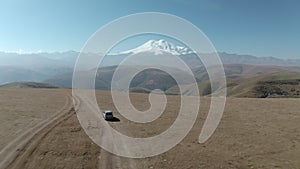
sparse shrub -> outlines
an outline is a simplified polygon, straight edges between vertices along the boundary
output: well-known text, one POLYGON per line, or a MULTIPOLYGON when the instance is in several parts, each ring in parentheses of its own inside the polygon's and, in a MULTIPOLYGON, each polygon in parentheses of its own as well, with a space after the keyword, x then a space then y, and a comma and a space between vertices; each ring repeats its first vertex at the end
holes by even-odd
POLYGON ((211 89, 211 85, 207 85, 204 89, 202 94, 204 95, 208 95, 211 94, 212 90, 211 89))
POLYGON ((276 86, 268 85, 263 85, 261 86, 257 86, 255 89, 256 91, 259 95, 259 97, 264 98, 268 97, 270 95, 287 95, 288 93, 284 91, 280 88, 276 86))

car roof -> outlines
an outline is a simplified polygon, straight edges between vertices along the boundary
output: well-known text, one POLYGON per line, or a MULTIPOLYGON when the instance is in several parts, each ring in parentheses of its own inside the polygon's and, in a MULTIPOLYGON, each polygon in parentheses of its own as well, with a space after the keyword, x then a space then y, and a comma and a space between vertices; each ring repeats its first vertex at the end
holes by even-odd
POLYGON ((110 110, 106 110, 103 112, 107 113, 108 112, 113 112, 110 110))

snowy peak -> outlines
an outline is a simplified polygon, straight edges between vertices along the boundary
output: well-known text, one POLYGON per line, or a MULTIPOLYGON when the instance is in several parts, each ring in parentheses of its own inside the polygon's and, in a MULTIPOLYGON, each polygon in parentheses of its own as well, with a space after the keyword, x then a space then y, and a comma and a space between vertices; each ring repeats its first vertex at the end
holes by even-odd
POLYGON ((133 49, 126 51, 120 53, 123 54, 130 54, 128 53, 135 54, 145 52, 150 52, 156 54, 154 55, 166 54, 179 55, 183 55, 193 53, 189 48, 181 46, 177 46, 171 43, 170 43, 163 39, 159 40, 150 40, 142 45, 134 49, 133 49))

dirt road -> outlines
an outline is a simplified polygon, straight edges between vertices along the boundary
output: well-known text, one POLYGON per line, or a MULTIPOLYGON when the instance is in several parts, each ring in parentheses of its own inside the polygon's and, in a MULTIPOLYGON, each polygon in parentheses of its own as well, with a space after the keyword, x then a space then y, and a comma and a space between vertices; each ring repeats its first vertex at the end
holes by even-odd
POLYGON ((51 117, 24 131, 24 133, 11 142, 4 148, 2 153, 5 157, 1 162, 1 168, 58 168, 122 168, 129 163, 124 162, 121 166, 121 161, 120 157, 113 155, 94 144, 84 132, 78 122, 75 111, 80 105, 80 100, 77 98, 72 98, 69 91, 64 91, 66 96, 65 105, 51 117), (72 102, 73 100, 76 106, 73 106, 72 102))
POLYGON ((65 102, 63 106, 49 117, 45 119, 40 121, 34 125, 30 126, 27 128, 23 128, 23 130, 17 137, 10 141, 9 142, 5 147, 1 149, 0 153, 0 157, 1 161, 0 164, 0 168, 5 168, 10 164, 15 162, 16 158, 21 159, 22 150, 26 147, 28 143, 32 142, 40 136, 42 131, 46 128, 47 128, 61 120, 65 115, 66 117, 66 112, 70 112, 72 110, 73 104, 72 106, 71 96, 65 92, 65 102))

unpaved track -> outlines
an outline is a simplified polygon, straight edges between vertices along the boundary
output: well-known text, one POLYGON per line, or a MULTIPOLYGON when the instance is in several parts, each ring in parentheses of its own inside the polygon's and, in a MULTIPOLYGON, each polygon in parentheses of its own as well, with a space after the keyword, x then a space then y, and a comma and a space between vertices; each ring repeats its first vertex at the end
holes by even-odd
MULTIPOLYGON (((105 168, 113 168, 111 169, 120 168, 136 168, 132 160, 128 158, 122 158, 118 156, 112 154, 108 152, 103 149, 100 149, 98 166, 97 167, 102 169, 105 168)), ((94 107, 99 105, 93 105, 91 102, 90 98, 83 96, 81 96, 77 98, 79 99, 81 103, 78 109, 81 109, 82 112, 81 112, 83 116, 80 116, 78 112, 79 117, 90 119, 93 119, 98 117, 99 115, 97 109, 99 107, 94 107), (93 112, 97 115, 96 116, 92 116, 94 115, 88 112, 93 112)), ((101 130, 101 122, 100 124, 98 120, 97 121, 96 123, 92 122, 88 125, 87 129, 90 128, 97 128, 99 132, 96 133, 101 135, 102 142, 105 141, 104 133, 101 132, 108 132, 104 130, 101 130)), ((122 145, 122 147, 128 151, 128 149, 126 145, 122 140, 119 140, 122 145)), ((110 123, 111 126, 117 129, 119 128, 118 123, 110 123)), ((112 148, 116 150, 116 144, 115 146, 113 142, 111 144, 112 148)), ((102 121, 104 122, 106 123, 106 121, 102 121)), ((102 116, 101 119, 98 119, 102 120, 102 116)))
POLYGON ((23 134, 26 139, 16 139, 15 143, 10 146, 16 146, 10 153, 11 155, 6 158, 1 167, 4 169, 9 168, 14 169, 37 168, 92 168, 128 168, 132 168, 132 164, 128 162, 121 164, 121 158, 110 153, 100 148, 92 142, 82 129, 78 122, 76 115, 76 110, 80 109, 80 98, 73 98, 74 107, 72 103, 72 98, 68 92, 65 106, 60 111, 56 112, 54 116, 46 122, 43 121, 42 124, 37 125, 27 132, 23 134))
POLYGON ((15 166, 12 168, 23 168, 20 166, 22 163, 22 159, 23 161, 30 150, 31 149, 25 149, 27 150, 23 153, 22 153, 26 146, 27 148, 30 143, 30 148, 33 148, 34 143, 40 140, 41 136, 49 131, 46 130, 52 127, 51 126, 55 125, 61 122, 63 118, 69 117, 70 112, 72 112, 73 108, 73 106, 70 94, 66 93, 65 103, 64 105, 61 109, 56 112, 49 118, 45 120, 44 120, 32 127, 23 132, 23 134, 22 134, 12 141, 5 147, 1 150, 0 154, 1 160, 0 165, 0 169, 5 168, 9 166, 15 166))
POLYGON ((32 127, 23 132, 22 134, 13 140, 0 151, 0 158, 1 160, 0 165, 0 169, 5 168, 18 156, 20 150, 36 135, 43 129, 45 128, 52 123, 53 123, 59 119, 64 115, 64 112, 68 112, 72 107, 70 96, 68 94, 65 99, 65 105, 52 116, 48 119, 44 120, 32 127))

